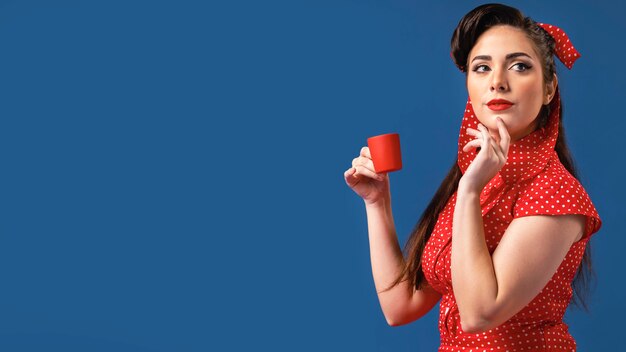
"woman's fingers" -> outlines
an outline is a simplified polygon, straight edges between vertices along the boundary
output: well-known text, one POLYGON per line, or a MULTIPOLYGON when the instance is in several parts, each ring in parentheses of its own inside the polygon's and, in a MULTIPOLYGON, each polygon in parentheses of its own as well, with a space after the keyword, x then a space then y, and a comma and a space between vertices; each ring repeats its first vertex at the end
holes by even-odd
POLYGON ((360 156, 367 157, 365 158, 371 159, 371 155, 368 147, 364 146, 365 147, 362 147, 360 152, 360 156))
POLYGON ((467 152, 472 148, 476 148, 481 147, 482 141, 483 140, 476 139, 469 142, 463 147, 463 151, 466 152, 467 152))
POLYGON ((506 154, 504 154, 503 150, 490 134, 488 130, 484 125, 480 124, 479 123, 478 127, 482 134, 482 136, 485 147, 490 146, 491 146, 490 150, 494 150, 493 151, 498 158, 498 159, 502 161, 506 160, 506 154))
POLYGON ((361 165, 353 166, 356 171, 354 175, 356 176, 357 174, 366 176, 367 177, 381 181, 384 179, 383 175, 380 175, 369 169, 361 165))
POLYGON ((348 170, 344 174, 348 173, 351 169, 355 170, 349 175, 352 177, 356 177, 361 175, 382 181, 385 175, 376 173, 373 162, 371 159, 370 152, 368 147, 363 147, 360 152, 360 156, 353 159, 352 162, 352 168, 348 170))
POLYGON ((467 143, 463 148, 463 152, 468 152, 470 149, 475 148, 481 147, 482 143, 482 132, 478 130, 470 128, 466 129, 467 134, 468 134, 476 138, 467 143))
POLYGON ((355 167, 351 167, 351 168, 345 171, 344 174, 344 178, 349 186, 352 187, 359 183, 360 179, 355 175, 356 171, 355 167))
POLYGON ((360 156, 358 157, 353 159, 352 164, 353 167, 360 165, 365 167, 373 171, 375 170, 374 165, 372 160, 366 157, 360 156))
POLYGON ((466 151, 470 149, 469 147, 480 147, 482 142, 482 132, 478 130, 470 128, 466 129, 467 134, 468 134, 476 138, 476 139, 470 141, 462 150, 466 151))
POLYGON ((483 125, 479 123, 478 128, 481 133, 481 151, 485 149, 489 155, 490 146, 491 146, 489 134, 487 128, 483 126, 483 125))
POLYGON ((503 152, 505 157, 507 157, 510 144, 510 136, 503 120, 499 117, 497 117, 497 121, 500 139, 499 144, 502 149, 503 152))
POLYGON ((479 137, 481 136, 481 132, 478 130, 470 128, 467 128, 466 131, 469 134, 475 137, 479 137))

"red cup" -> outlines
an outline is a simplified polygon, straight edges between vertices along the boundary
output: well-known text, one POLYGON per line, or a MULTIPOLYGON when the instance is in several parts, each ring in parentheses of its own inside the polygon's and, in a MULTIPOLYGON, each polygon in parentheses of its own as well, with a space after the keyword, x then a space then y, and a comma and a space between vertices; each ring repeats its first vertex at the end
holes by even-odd
POLYGON ((400 170, 402 166, 400 142, 398 133, 389 133, 368 138, 367 142, 374 165, 376 173, 385 173, 400 170))

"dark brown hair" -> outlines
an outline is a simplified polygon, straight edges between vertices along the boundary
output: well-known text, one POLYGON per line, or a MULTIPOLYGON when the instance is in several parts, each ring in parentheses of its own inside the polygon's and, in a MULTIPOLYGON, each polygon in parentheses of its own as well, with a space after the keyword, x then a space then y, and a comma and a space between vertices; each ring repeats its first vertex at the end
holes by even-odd
MULTIPOLYGON (((469 53, 482 33, 495 25, 508 25, 523 30, 532 42, 542 62, 544 83, 552 82, 555 72, 554 52, 555 42, 553 37, 530 18, 525 16, 518 10, 512 7, 500 4, 486 4, 477 7, 463 17, 454 31, 451 41, 451 51, 452 57, 457 67, 467 74, 467 64, 469 53)), ((405 265, 400 273, 390 287, 381 292, 387 291, 403 281, 409 280, 410 288, 421 289, 427 284, 421 265, 421 258, 425 245, 434 229, 439 214, 445 206, 449 198, 457 189, 462 173, 458 165, 458 156, 450 170, 421 216, 411 233, 403 250, 406 258, 405 265)), ((588 307, 585 301, 588 291, 591 278, 594 274, 591 265, 591 247, 588 241, 579 269, 573 282, 574 290, 574 304, 588 311, 588 307)), ((561 116, 555 149, 561 162, 568 171, 578 180, 578 175, 573 159, 567 145, 563 125, 563 111, 561 102, 560 108, 561 116)), ((542 106, 538 116, 537 130, 545 126, 550 112, 549 104, 542 106)))

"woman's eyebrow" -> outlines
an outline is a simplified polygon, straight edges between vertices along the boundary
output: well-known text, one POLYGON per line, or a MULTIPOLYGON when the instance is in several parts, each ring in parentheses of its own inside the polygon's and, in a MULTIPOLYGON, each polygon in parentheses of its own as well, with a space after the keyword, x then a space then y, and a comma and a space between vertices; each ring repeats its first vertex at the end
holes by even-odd
MULTIPOLYGON (((528 57, 528 58, 532 60, 532 58, 527 54, 523 52, 514 52, 516 53, 511 53, 506 55, 506 60, 508 60, 522 56, 528 57)), ((488 55, 479 55, 473 58, 472 62, 480 59, 489 61, 493 58, 492 57, 488 55)))

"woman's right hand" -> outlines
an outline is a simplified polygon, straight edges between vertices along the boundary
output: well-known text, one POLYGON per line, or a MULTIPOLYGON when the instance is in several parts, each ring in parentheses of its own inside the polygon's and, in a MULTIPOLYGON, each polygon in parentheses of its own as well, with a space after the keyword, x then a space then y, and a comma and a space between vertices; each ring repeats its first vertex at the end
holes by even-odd
POLYGON ((375 171, 370 152, 368 147, 363 147, 360 152, 360 155, 352 160, 352 167, 344 172, 344 177, 347 184, 352 190, 364 200, 366 204, 374 204, 385 198, 388 198, 390 194, 388 173, 377 174, 375 171))

